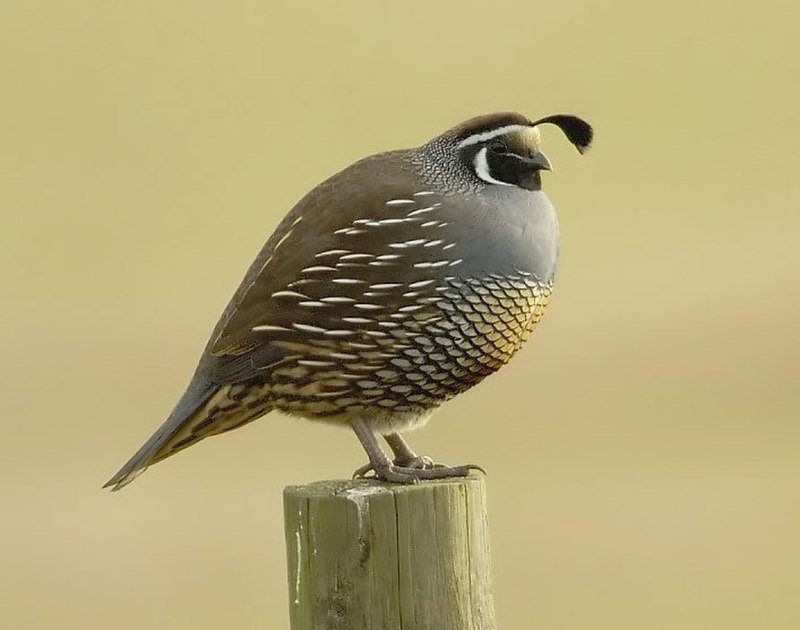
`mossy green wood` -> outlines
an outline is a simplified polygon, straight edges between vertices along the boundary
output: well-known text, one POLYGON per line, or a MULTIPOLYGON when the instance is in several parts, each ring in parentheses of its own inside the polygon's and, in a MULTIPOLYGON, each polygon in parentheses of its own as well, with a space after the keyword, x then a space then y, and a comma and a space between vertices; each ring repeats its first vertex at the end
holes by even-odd
POLYGON ((491 591, 490 558, 484 478, 477 474, 465 479, 425 482, 415 485, 397 485, 368 480, 318 482, 305 486, 287 487, 284 492, 285 527, 289 581, 291 630, 349 630, 372 629, 411 630, 487 630, 496 628, 491 591))

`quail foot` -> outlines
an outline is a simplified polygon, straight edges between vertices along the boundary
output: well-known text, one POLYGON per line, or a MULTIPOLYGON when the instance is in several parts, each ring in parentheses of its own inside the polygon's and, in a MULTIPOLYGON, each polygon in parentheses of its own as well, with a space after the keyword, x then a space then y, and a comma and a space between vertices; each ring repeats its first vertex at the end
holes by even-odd
POLYGON ((594 135, 588 123, 571 115, 554 115, 532 121, 517 113, 496 113, 473 118, 412 149, 392 151, 364 158, 316 186, 286 215, 250 267, 215 328, 188 387, 165 422, 106 485, 116 490, 128 484, 148 467, 209 436, 236 429, 274 410, 317 421, 326 421, 352 427, 370 461, 359 472, 397 483, 466 475, 473 466, 442 466, 413 453, 400 434, 423 424, 442 403, 472 387, 504 365, 520 349, 539 321, 551 294, 557 264, 559 231, 555 210, 541 188, 541 171, 551 168, 540 148, 540 124, 555 124, 582 153, 594 135), (395 457, 392 462, 382 450, 376 436, 384 436, 395 457))

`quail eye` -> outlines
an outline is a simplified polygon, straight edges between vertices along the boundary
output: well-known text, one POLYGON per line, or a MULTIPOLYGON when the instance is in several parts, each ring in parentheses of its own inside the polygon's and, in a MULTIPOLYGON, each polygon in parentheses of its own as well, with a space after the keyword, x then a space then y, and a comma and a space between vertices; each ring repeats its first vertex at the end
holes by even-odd
POLYGON ((498 154, 503 154, 507 152, 507 147, 505 143, 499 140, 493 140, 488 146, 489 150, 493 153, 498 154))

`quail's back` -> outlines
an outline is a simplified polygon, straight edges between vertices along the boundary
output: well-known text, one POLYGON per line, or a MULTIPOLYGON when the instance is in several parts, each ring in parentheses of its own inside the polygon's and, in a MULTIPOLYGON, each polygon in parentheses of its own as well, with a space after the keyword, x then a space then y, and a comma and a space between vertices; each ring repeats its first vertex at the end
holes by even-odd
POLYGON ((425 420, 441 403, 468 389, 505 364, 524 343, 540 319, 551 294, 558 254, 558 223, 553 206, 541 189, 540 172, 550 165, 539 149, 539 124, 555 123, 582 152, 593 137, 590 126, 576 117, 559 115, 532 122, 518 114, 500 113, 469 120, 417 148, 375 155, 357 162, 311 190, 282 221, 248 271, 213 332, 190 385, 168 420, 107 484, 117 489, 132 481, 144 468, 210 435, 234 429, 275 409, 299 416, 351 424, 370 457, 368 469, 384 480, 403 482, 467 473, 469 466, 445 467, 416 456, 398 434, 425 420), (374 433, 384 434, 396 457, 391 463, 377 444, 374 433))

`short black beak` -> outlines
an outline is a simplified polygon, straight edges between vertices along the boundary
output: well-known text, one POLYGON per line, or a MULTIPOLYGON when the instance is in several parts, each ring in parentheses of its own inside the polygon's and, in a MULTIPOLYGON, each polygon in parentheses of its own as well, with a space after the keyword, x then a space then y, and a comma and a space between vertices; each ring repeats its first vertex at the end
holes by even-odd
POLYGON ((547 157, 541 151, 535 150, 528 155, 525 159, 525 162, 533 166, 537 167, 537 170, 552 170, 552 167, 547 157))

